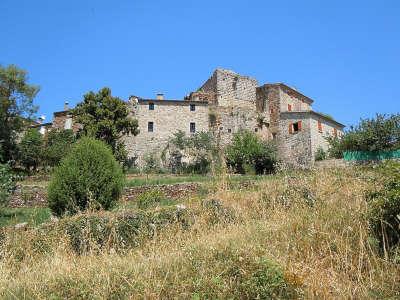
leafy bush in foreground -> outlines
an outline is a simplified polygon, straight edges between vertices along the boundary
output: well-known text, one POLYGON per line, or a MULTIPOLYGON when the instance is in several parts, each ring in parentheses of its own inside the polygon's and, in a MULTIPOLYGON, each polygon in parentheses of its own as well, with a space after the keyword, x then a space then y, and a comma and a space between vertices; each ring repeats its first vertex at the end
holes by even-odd
POLYGON ((372 232, 378 239, 382 249, 387 250, 400 243, 400 162, 392 161, 386 161, 380 168, 381 173, 384 178, 384 184, 381 190, 372 192, 368 194, 369 206, 369 220, 372 232))
POLYGON ((73 214, 88 209, 108 209, 112 208, 121 195, 124 179, 123 173, 121 167, 115 159, 111 151, 103 142, 90 138, 82 138, 74 146, 66 157, 62 161, 60 166, 56 168, 52 177, 48 190, 48 199, 50 208, 56 215, 61 216, 65 214, 73 214))

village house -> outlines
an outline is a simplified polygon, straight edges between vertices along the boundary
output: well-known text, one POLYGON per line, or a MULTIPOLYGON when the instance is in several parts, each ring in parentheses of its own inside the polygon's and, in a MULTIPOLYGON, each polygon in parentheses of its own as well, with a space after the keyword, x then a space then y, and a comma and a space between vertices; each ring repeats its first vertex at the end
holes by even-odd
MULTIPOLYGON (((256 79, 238 74, 232 71, 223 69, 216 69, 210 78, 203 83, 197 91, 192 92, 183 99, 179 100, 164 99, 164 94, 157 94, 154 99, 148 99, 137 96, 131 96, 127 101, 132 116, 138 120, 140 133, 136 136, 125 136, 124 140, 130 157, 135 157, 139 166, 143 166, 145 156, 150 153, 160 154, 167 144, 170 137, 176 132, 180 130, 188 135, 201 131, 212 132, 219 140, 222 145, 226 145, 231 139, 234 133, 244 129, 252 131, 265 140, 274 140, 277 145, 279 158, 288 163, 307 166, 312 165, 315 160, 316 151, 320 147, 326 151, 328 149, 327 136, 339 136, 343 134, 344 125, 325 115, 312 110, 313 100, 285 84, 278 83, 259 85, 256 79)), ((72 129, 76 132, 79 128, 79 124, 74 123, 70 110, 66 106, 63 111, 54 113, 52 128, 67 129, 72 129)))

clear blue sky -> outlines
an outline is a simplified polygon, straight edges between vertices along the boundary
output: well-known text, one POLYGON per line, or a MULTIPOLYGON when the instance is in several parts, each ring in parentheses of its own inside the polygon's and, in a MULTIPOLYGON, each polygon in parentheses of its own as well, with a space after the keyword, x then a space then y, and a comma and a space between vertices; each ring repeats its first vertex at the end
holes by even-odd
POLYGON ((265 1, 206 0, 198 1, 86 0, 0 0, 0 65, 15 64, 28 71, 31 83, 41 85, 41 90, 35 101, 50 121, 53 111, 61 110, 66 99, 73 105, 80 101, 84 93, 106 86, 110 87, 114 95, 126 99, 132 94, 150 98, 160 91, 165 93, 167 98, 182 98, 208 78, 216 67, 229 68, 241 74, 256 77, 260 84, 268 82, 285 82, 315 100, 314 110, 328 113, 347 125, 356 123, 360 117, 372 117, 376 112, 387 113, 399 112, 400 102, 398 91, 400 84, 400 0, 366 1, 307 1, 265 1))

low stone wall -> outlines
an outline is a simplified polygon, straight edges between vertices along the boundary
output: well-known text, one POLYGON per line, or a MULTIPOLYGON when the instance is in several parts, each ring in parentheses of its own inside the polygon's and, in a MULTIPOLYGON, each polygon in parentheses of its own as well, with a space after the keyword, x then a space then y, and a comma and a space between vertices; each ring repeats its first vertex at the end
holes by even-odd
MULTIPOLYGON (((177 183, 179 184, 147 186, 130 187, 124 188, 123 199, 126 201, 134 201, 138 195, 151 190, 156 189, 164 193, 166 197, 176 199, 193 196, 199 191, 199 183, 177 183)), ((45 206, 47 205, 47 201, 46 188, 39 186, 17 186, 17 188, 10 200, 9 207, 22 207, 45 206)))
POLYGON ((11 197, 9 205, 11 207, 22 207, 43 206, 47 206, 47 194, 46 189, 41 186, 25 186, 17 185, 16 189, 11 197))

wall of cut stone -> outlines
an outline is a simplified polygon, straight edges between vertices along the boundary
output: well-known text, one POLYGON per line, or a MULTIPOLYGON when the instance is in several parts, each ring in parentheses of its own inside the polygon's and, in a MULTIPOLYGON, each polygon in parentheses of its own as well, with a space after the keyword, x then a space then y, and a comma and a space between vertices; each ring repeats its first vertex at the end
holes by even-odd
POLYGON ((288 89, 280 87, 280 111, 283 112, 287 112, 288 110, 288 105, 291 105, 291 110, 294 111, 310 111, 312 106, 308 103, 307 103, 305 99, 296 93, 288 89))
POLYGON ((343 134, 342 128, 335 123, 324 118, 322 118, 315 114, 311 114, 310 122, 311 126, 311 149, 312 159, 315 160, 315 153, 320 146, 324 151, 328 151, 329 147, 329 144, 325 137, 334 136, 334 131, 336 128, 337 135, 340 136, 343 134), (319 131, 318 126, 318 121, 320 121, 322 126, 322 132, 319 131))
POLYGON ((196 132, 205 131, 209 131, 209 126, 208 105, 205 103, 194 102, 196 106, 195 111, 190 111, 190 101, 158 101, 154 102, 154 110, 149 110, 148 102, 139 102, 133 110, 132 116, 137 118, 140 132, 137 136, 127 136, 123 138, 128 152, 129 157, 137 157, 137 162, 139 166, 144 166, 144 158, 147 154, 154 153, 159 157, 167 145, 169 140, 176 132, 180 130, 184 132, 188 135, 190 134, 190 123, 194 121, 196 128, 196 132), (148 132, 148 123, 152 121, 154 125, 153 132, 148 132))
POLYGON ((280 159, 285 162, 296 167, 305 167, 313 164, 312 156, 311 133, 311 123, 309 117, 305 117, 304 113, 291 113, 289 114, 282 114, 279 123, 279 131, 277 136, 278 154, 280 159), (296 133, 289 133, 289 125, 301 121, 301 130, 296 133))
POLYGON ((247 76, 242 76, 234 72, 226 70, 219 69, 216 71, 217 77, 217 90, 218 104, 221 106, 234 106, 247 107, 255 109, 256 97, 256 89, 258 86, 257 80, 247 76))

